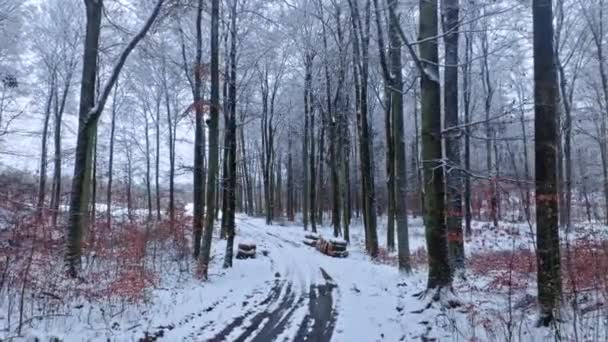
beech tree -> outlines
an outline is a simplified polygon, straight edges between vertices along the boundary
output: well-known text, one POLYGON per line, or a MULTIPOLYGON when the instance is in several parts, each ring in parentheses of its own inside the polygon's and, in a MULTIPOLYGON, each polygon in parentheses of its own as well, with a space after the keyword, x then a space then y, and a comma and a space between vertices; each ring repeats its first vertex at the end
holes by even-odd
POLYGON ((442 289, 451 287, 452 279, 449 262, 447 242, 447 235, 445 215, 443 171, 441 162, 442 158, 441 128, 440 87, 438 64, 437 32, 438 24, 437 15, 438 9, 436 0, 420 0, 419 34, 421 42, 419 46, 420 60, 424 71, 421 75, 421 107, 422 129, 422 154, 424 175, 425 207, 425 233, 428 253, 429 271, 427 289, 436 291, 434 295, 437 300, 442 289))
POLYGON ((208 267, 210 259, 212 237, 215 218, 215 210, 217 181, 219 172, 219 111, 220 107, 219 98, 219 11, 219 0, 211 0, 211 29, 210 33, 211 57, 210 67, 211 89, 211 95, 209 107, 209 112, 210 116, 207 124, 209 129, 209 150, 208 173, 206 191, 206 208, 205 225, 202 239, 201 252, 198 259, 201 274, 204 280, 208 278, 208 267))
POLYGON ((75 163, 72 186, 65 260, 68 273, 71 277, 77 277, 81 261, 83 235, 87 226, 88 206, 90 200, 91 168, 93 156, 93 147, 97 124, 110 93, 130 53, 146 34, 158 16, 164 0, 158 0, 142 28, 132 39, 122 52, 118 61, 113 70, 109 80, 101 90, 99 99, 95 99, 97 64, 102 14, 103 1, 86 0, 86 30, 79 113, 79 121, 75 163))
POLYGON ((538 281, 538 296, 540 312, 539 325, 548 326, 558 318, 561 292, 560 257, 560 250, 558 216, 558 205, 556 153, 559 145, 557 130, 557 103, 558 89, 553 42, 553 17, 552 0, 533 0, 534 89, 535 113, 534 121, 535 143, 535 174, 536 230, 538 281))

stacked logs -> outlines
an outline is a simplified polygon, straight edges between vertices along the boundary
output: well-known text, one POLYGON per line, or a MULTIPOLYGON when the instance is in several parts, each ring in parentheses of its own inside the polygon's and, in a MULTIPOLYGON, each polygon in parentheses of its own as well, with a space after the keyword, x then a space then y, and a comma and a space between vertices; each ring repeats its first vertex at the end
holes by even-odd
POLYGON ((332 239, 326 240, 317 235, 307 234, 303 243, 307 245, 315 248, 322 253, 329 256, 343 258, 348 256, 347 246, 347 242, 342 240, 332 239))
POLYGON ((238 259, 243 259, 252 258, 252 259, 256 257, 256 246, 255 244, 247 243, 239 243, 238 246, 238 251, 236 257, 238 259))

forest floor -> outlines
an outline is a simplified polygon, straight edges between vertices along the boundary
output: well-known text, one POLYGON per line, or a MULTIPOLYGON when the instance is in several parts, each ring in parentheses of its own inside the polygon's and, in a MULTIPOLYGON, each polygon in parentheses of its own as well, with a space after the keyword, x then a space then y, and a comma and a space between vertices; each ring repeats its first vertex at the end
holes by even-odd
MULTIPOLYGON (((256 259, 234 260, 234 267, 228 270, 221 268, 226 243, 214 239, 209 281, 203 282, 193 276, 189 266, 178 271, 167 266, 156 285, 146 291, 145 300, 136 304, 117 300, 102 304, 89 302, 67 303, 60 313, 28 320, 24 330, 25 340, 37 337, 44 342, 55 336, 62 341, 317 341, 506 341, 553 341, 558 333, 563 340, 595 341, 605 338, 608 327, 605 310, 608 268, 608 252, 605 227, 588 225, 573 230, 563 242, 568 247, 565 259, 564 294, 565 307, 563 320, 558 326, 547 329, 536 328, 534 236, 528 225, 503 223, 498 230, 476 221, 471 237, 466 240, 467 271, 454 281, 454 293, 444 293, 442 302, 432 302, 429 297, 421 297, 426 285, 426 258, 423 226, 420 218, 410 220, 410 243, 412 254, 413 271, 410 275, 399 274, 396 265, 396 254, 382 247, 379 259, 373 262, 364 251, 364 238, 361 225, 353 224, 348 258, 331 258, 302 243, 305 233, 302 227, 285 223, 267 226, 262 219, 238 215, 236 243, 254 243, 258 246, 256 259), (457 307, 448 310, 446 300, 458 303, 457 307)), ((331 238, 331 227, 320 227, 319 234, 331 238)), ((9 339, 15 332, 5 331, 0 334, 0 339, 9 339)), ((379 229, 379 236, 384 246, 386 230, 379 229)))

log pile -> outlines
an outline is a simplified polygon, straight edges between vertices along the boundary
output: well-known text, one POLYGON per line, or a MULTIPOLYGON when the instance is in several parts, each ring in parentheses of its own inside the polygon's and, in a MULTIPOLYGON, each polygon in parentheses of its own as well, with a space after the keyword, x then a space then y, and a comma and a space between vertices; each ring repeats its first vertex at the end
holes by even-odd
POLYGON ((343 258, 348 256, 347 246, 347 242, 342 240, 334 239, 326 240, 321 237, 317 235, 310 234, 305 236, 303 243, 307 245, 315 248, 322 253, 329 256, 343 258))
POLYGON ((238 251, 236 257, 238 259, 256 258, 256 246, 255 244, 247 243, 239 243, 238 246, 238 251))

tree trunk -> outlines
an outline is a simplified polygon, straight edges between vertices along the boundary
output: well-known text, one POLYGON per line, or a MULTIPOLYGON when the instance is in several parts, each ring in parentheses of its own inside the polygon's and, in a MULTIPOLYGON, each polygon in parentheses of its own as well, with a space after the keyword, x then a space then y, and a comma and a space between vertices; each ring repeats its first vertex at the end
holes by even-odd
MULTIPOLYGON (((194 82, 192 90, 193 94, 195 117, 194 162, 193 183, 193 259, 199 258, 201 249, 201 240, 203 232, 204 212, 205 205, 204 192, 204 151, 205 147, 204 130, 204 121, 203 102, 201 94, 203 68, 202 61, 202 14, 204 6, 203 0, 198 1, 196 24, 196 51, 194 73, 194 82)), ((207 206, 209 207, 211 203, 207 198, 207 206)), ((211 201, 215 200, 212 196, 211 201)), ((210 215, 208 210, 207 215, 210 215)))
POLYGON ((243 169, 245 185, 246 196, 247 202, 247 215, 254 215, 254 209, 253 188, 252 181, 250 176, 248 167, 249 163, 246 153, 246 149, 244 131, 244 127, 241 127, 240 132, 241 147, 243 162, 243 169))
POLYGON ((296 211, 294 182, 293 167, 293 156, 292 158, 293 141, 292 136, 293 132, 290 126, 288 136, 288 146, 287 169, 287 220, 293 222, 295 219, 295 211, 296 211))
POLYGON ((43 214, 46 191, 47 171, 47 145, 49 125, 49 119, 50 121, 52 103, 55 96, 55 82, 56 75, 53 69, 49 85, 49 92, 47 100, 43 125, 41 144, 40 170, 39 177, 38 199, 37 204, 37 212, 39 220, 43 218, 43 214))
POLYGON ((444 189, 442 161, 440 90, 438 65, 437 12, 437 0, 420 0, 420 20, 419 35, 422 42, 419 47, 420 57, 426 72, 421 75, 422 156, 424 172, 425 196, 425 231, 429 263, 428 290, 435 289, 439 292, 443 288, 451 288, 452 276, 450 269, 447 242, 444 205, 444 189))
POLYGON ((79 113, 79 125, 78 129, 70 205, 65 261, 68 275, 73 278, 77 276, 81 263, 82 243, 85 227, 87 227, 89 198, 91 179, 91 165, 93 154, 93 145, 96 133, 97 123, 110 93, 129 55, 150 28, 160 12, 164 0, 158 0, 150 16, 142 28, 131 40, 122 52, 99 99, 95 105, 95 85, 102 11, 103 5, 102 1, 85 0, 86 10, 86 29, 79 113))
MULTIPOLYGON (((494 92, 490 72, 489 63, 488 59, 490 53, 489 49, 488 34, 485 30, 482 35, 481 43, 483 52, 482 65, 482 81, 485 92, 484 106, 485 118, 485 136, 486 158, 486 169, 489 179, 490 203, 490 215, 489 219, 493 222, 494 227, 496 228, 498 224, 497 208, 496 187, 495 187, 497 175, 494 174, 494 170, 492 162, 492 147, 494 134, 491 122, 491 116, 492 103, 494 92)), ((494 162, 496 162, 494 155, 494 162)))
POLYGON ((442 23, 444 36, 445 56, 444 79, 444 129, 448 131, 445 137, 445 146, 447 163, 445 167, 446 187, 446 203, 447 217, 446 221, 448 234, 448 245, 452 270, 464 270, 464 245, 462 227, 462 183, 460 167, 460 133, 458 113, 458 43, 459 37, 458 33, 459 7, 458 0, 442 0, 442 23))
POLYGON ((230 70, 230 74, 228 94, 229 98, 229 112, 228 114, 230 119, 226 128, 226 134, 230 136, 228 148, 229 151, 228 156, 229 161, 228 166, 229 179, 226 185, 228 188, 227 212, 223 213, 226 217, 226 228, 225 228, 227 243, 224 264, 224 268, 232 267, 233 249, 235 233, 235 217, 236 195, 236 174, 237 168, 236 159, 237 139, 236 114, 237 96, 236 91, 237 65, 236 54, 237 6, 237 0, 232 0, 230 18, 230 52, 229 56, 230 70))
MULTIPOLYGON (((473 34, 468 31, 465 35, 465 54, 463 68, 463 103, 465 131, 464 141, 465 157, 464 166, 465 170, 464 179, 464 205, 465 227, 465 236, 472 237, 472 228, 471 223, 472 219, 471 206, 471 178, 469 174, 471 167, 471 146, 470 142, 471 134, 471 78, 471 74, 473 47, 473 34)), ((472 23, 469 28, 472 32, 472 23)))
POLYGON ((53 189, 51 202, 52 220, 52 226, 57 228, 57 220, 59 212, 59 207, 61 199, 61 179, 62 175, 61 168, 62 159, 61 142, 62 117, 64 112, 67 98, 71 84, 73 74, 75 67, 75 60, 72 60, 68 67, 65 77, 65 81, 60 102, 59 99, 59 93, 55 98, 54 121, 54 158, 53 189))
POLYGON ((144 122, 145 136, 145 150, 146 170, 145 179, 146 193, 148 213, 147 221, 150 223, 152 219, 153 215, 152 197, 151 182, 151 162, 150 151, 151 153, 149 134, 149 127, 148 114, 144 109, 144 116, 145 124, 144 122))
MULTIPOLYGON (((169 164, 169 202, 168 207, 170 228, 173 229, 175 218, 175 193, 174 189, 175 171, 175 135, 177 122, 173 120, 171 109, 171 105, 169 96, 169 92, 165 82, 164 87, 166 112, 166 116, 168 125, 169 164)), ((164 76, 166 71, 163 70, 164 76)))
POLYGON ((208 267, 210 259, 212 236, 214 224, 215 200, 219 161, 218 154, 219 126, 219 49, 218 38, 219 14, 219 0, 211 0, 211 102, 209 124, 209 161, 207 191, 207 211, 205 229, 203 235, 201 252, 199 260, 200 269, 203 279, 208 279, 208 267))
POLYGON ((539 325, 548 326, 557 318, 561 291, 559 238, 558 221, 558 203, 556 161, 556 150, 558 146, 556 111, 557 85, 553 44, 553 27, 552 0, 533 0, 534 56, 535 102, 535 180, 536 190, 537 250, 538 294, 540 309, 539 325))
POLYGON ((108 175, 107 189, 106 196, 106 211, 107 228, 110 229, 112 224, 112 198, 113 176, 114 152, 115 135, 116 125, 117 101, 117 95, 118 83, 114 89, 114 93, 112 101, 112 109, 109 147, 108 175))
POLYGON ((156 105, 156 110, 155 125, 156 123, 155 132, 156 133, 155 140, 155 189, 156 209, 157 221, 160 222, 161 220, 161 205, 160 182, 160 125, 160 109, 162 98, 159 93, 157 94, 156 105))
POLYGON ((584 199, 585 205, 585 212, 587 217, 587 221, 590 223, 592 219, 591 207, 591 203, 588 195, 587 182, 588 177, 586 173, 586 166, 585 159, 583 155, 582 149, 577 149, 577 153, 579 168, 579 172, 581 179, 581 192, 584 199))
POLYGON ((564 22, 564 15, 563 0, 558 0, 556 6, 556 20, 557 24, 555 33, 556 39, 555 38, 556 63, 559 74, 559 82, 563 104, 564 113, 563 132, 563 147, 564 169, 564 201, 559 213, 563 213, 561 221, 569 231, 571 225, 572 177, 572 153, 571 149, 572 139, 572 124, 571 95, 573 92, 576 75, 573 78, 570 92, 568 89, 568 81, 566 77, 565 69, 560 56, 560 40, 564 22))
POLYGON ((311 54, 307 53, 305 57, 305 73, 304 96, 304 131, 303 156, 303 201, 302 199, 303 207, 303 220, 304 230, 308 229, 309 212, 311 211, 309 199, 310 199, 310 182, 311 174, 310 176, 309 154, 312 154, 309 150, 311 137, 310 136, 310 115, 309 111, 310 109, 309 102, 311 102, 311 97, 312 67, 313 57, 311 54))
POLYGON ((317 208, 316 219, 318 224, 321 226, 323 225, 322 217, 323 219, 323 212, 325 200, 324 177, 325 149, 325 131, 326 119, 327 113, 321 112, 321 119, 318 126, 319 148, 318 147, 317 163, 318 177, 317 175, 318 182, 318 186, 316 190, 316 198, 317 208))
POLYGON ((386 152, 387 193, 387 248, 390 252, 395 250, 395 196, 396 192, 395 183, 395 177, 394 173, 395 169, 395 159, 394 143, 392 126, 391 121, 391 115, 393 107, 391 102, 393 94, 391 88, 394 84, 390 79, 385 79, 385 118, 386 152))
MULTIPOLYGON (((317 232, 316 207, 316 196, 317 190, 316 185, 315 162, 315 118, 313 106, 313 102, 312 80, 310 79, 308 83, 309 87, 308 99, 309 131, 309 159, 308 163, 309 169, 309 211, 309 220, 313 234, 317 232)), ((311 76, 312 74, 312 58, 308 67, 311 76)))
POLYGON ((365 26, 363 27, 359 13, 358 4, 356 0, 349 0, 349 4, 351 11, 351 20, 353 27, 354 38, 353 45, 354 64, 356 69, 355 76, 356 91, 358 103, 357 109, 357 118, 359 141, 359 148, 362 189, 362 199, 366 237, 366 248, 369 254, 374 258, 377 256, 378 250, 376 201, 372 162, 373 158, 373 148, 372 137, 368 121, 368 59, 369 39, 370 19, 371 15, 370 8, 371 4, 369 0, 365 3, 365 26))
POLYGON ((77 140, 70 206, 65 262, 69 276, 76 278, 81 265, 82 241, 88 218, 89 192, 90 191, 92 150, 96 122, 92 122, 89 117, 90 112, 95 104, 95 93, 97 62, 102 11, 102 2, 85 1, 86 7, 86 29, 84 55, 83 59, 78 129, 77 140))
MULTIPOLYGON (((411 269, 410 261, 409 232, 407 213, 407 189, 406 144, 404 130, 403 107, 403 86, 401 56, 401 44, 397 26, 399 23, 391 20, 389 28, 390 49, 389 52, 393 78, 391 82, 391 101, 392 109, 391 109, 394 150, 394 157, 393 172, 395 180, 393 185, 397 186, 391 191, 395 199, 394 203, 397 228, 399 270, 410 273, 411 269)), ((391 18, 398 18, 396 1, 389 0, 389 9, 392 13, 391 18)))

